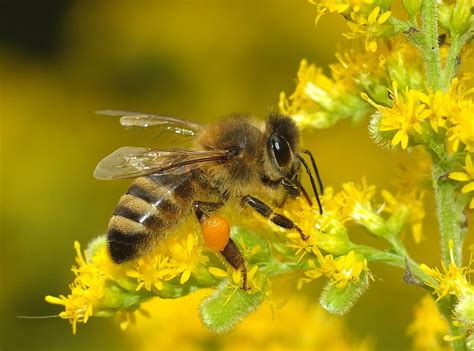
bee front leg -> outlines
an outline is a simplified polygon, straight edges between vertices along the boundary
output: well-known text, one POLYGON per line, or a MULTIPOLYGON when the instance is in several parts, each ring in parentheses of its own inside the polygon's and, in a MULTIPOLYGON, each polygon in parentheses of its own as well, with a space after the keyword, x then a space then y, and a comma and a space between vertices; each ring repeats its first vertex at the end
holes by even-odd
POLYGON ((242 205, 248 205, 251 207, 263 216, 278 226, 287 229, 293 229, 297 230, 300 236, 303 241, 306 241, 310 238, 304 234, 303 230, 296 225, 293 221, 282 215, 276 213, 266 204, 257 198, 247 195, 242 198, 242 205))

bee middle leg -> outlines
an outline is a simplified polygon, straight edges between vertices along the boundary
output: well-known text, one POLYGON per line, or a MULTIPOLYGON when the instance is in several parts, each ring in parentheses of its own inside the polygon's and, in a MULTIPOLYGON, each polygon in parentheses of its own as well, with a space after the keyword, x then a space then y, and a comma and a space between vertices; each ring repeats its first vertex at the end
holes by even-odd
POLYGON ((306 235, 305 235, 302 229, 298 227, 295 223, 286 217, 273 211, 270 206, 269 206, 262 201, 256 198, 249 195, 247 195, 242 198, 242 205, 248 205, 264 217, 268 219, 279 227, 287 229, 293 229, 297 230, 300 236, 303 241, 306 241, 310 238, 306 235))
MULTIPOLYGON (((235 243, 230 237, 228 242, 224 249, 220 252, 226 261, 235 269, 239 269, 241 273, 242 277, 242 290, 249 290, 249 287, 247 285, 247 269, 246 269, 244 257, 235 243)), ((225 204, 221 202, 215 202, 193 201, 193 207, 194 213, 196 217, 199 221, 201 223, 207 218, 217 211, 221 207, 225 204)))

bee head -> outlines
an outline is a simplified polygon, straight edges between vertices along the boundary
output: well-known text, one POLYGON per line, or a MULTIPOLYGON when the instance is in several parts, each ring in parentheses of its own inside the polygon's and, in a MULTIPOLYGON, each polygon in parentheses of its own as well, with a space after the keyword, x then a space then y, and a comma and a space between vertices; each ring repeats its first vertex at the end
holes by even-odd
POLYGON ((285 178, 291 181, 297 177, 299 169, 299 163, 297 159, 297 153, 300 135, 298 128, 293 120, 289 117, 277 113, 273 113, 268 116, 266 123, 266 139, 265 168, 268 177, 272 179, 281 178, 285 178))

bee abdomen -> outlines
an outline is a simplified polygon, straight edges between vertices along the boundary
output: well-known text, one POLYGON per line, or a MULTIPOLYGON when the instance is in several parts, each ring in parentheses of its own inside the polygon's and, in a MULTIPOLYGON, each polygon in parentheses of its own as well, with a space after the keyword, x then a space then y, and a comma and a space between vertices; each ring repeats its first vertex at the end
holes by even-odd
MULTIPOLYGON (((135 180, 126 194, 121 197, 113 216, 110 221, 108 233, 109 251, 114 262, 119 263, 136 258, 150 250, 154 242, 161 239, 179 222, 190 207, 187 202, 191 201, 192 193, 192 184, 190 184, 189 193, 184 196, 175 192, 176 188, 171 188, 170 184, 159 183, 160 178, 142 177, 135 180)), ((183 184, 183 177, 179 183, 183 184)))
POLYGON ((111 226, 108 232, 108 246, 109 250, 112 260, 116 263, 121 263, 135 258, 139 256, 149 240, 149 234, 145 233, 127 233, 119 228, 115 228, 111 226))

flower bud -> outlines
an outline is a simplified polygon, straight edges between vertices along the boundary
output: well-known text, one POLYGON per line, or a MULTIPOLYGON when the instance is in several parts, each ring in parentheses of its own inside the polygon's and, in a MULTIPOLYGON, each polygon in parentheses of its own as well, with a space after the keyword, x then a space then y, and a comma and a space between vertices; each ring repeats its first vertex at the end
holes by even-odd
POLYGON ((472 0, 459 0, 456 1, 452 12, 450 21, 452 33, 455 33, 461 35, 465 33, 469 26, 470 18, 471 16, 472 0))
POLYGON ((419 11, 421 7, 421 0, 403 0, 403 5, 407 11, 410 17, 414 17, 419 11))
POLYGON ((330 254, 339 255, 344 254, 348 252, 350 247, 350 243, 346 229, 343 224, 335 219, 329 218, 326 218, 323 223, 316 225, 319 227, 316 235, 315 240, 317 247, 321 249, 330 254))
POLYGON ((461 323, 466 324, 472 323, 474 320, 474 291, 468 291, 460 297, 458 303, 455 308, 456 314, 461 322, 461 323))
POLYGON ((450 30, 450 20, 452 12, 452 5, 449 5, 445 3, 439 3, 438 6, 438 20, 440 27, 446 30, 450 30))

